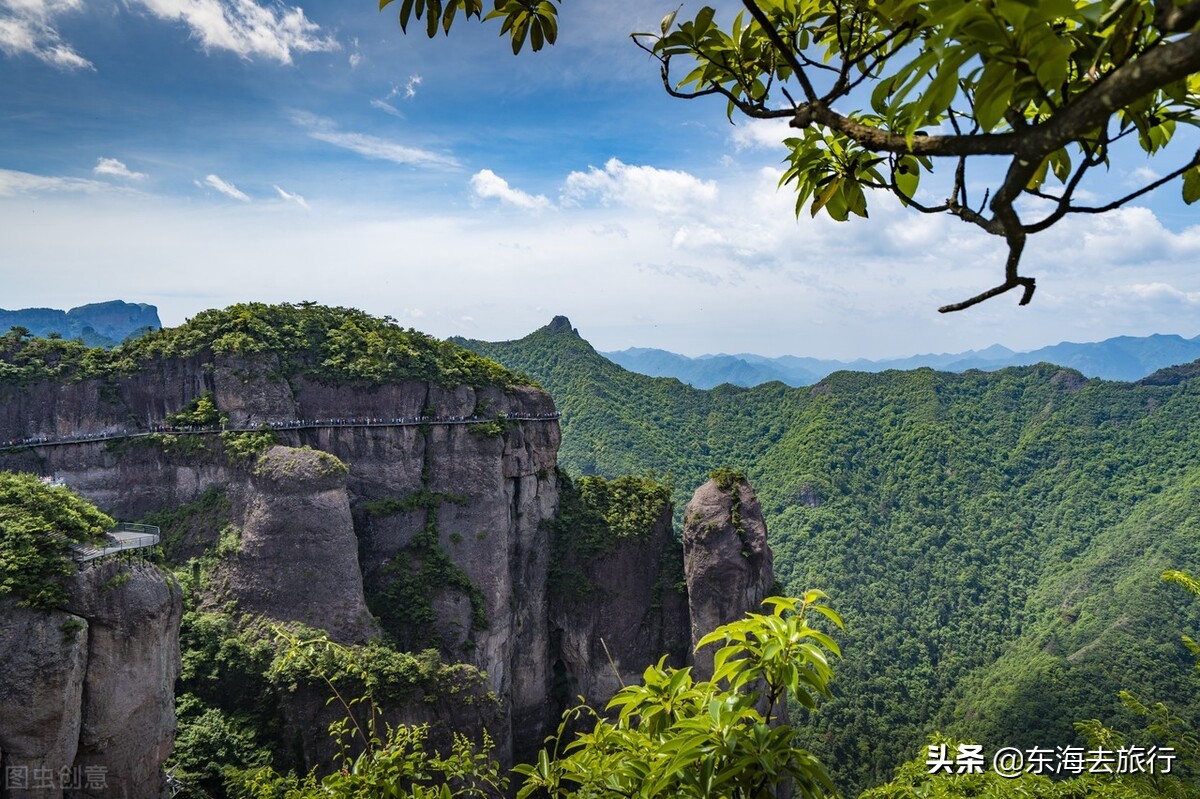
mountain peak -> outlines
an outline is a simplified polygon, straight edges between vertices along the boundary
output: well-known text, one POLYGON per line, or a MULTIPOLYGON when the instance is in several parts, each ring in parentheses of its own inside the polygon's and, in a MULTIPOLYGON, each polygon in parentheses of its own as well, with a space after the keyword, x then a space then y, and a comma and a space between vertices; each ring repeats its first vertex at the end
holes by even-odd
POLYGON ((564 333, 573 335, 579 337, 578 331, 574 329, 570 321, 566 316, 556 315, 546 327, 546 331, 552 333, 564 333))

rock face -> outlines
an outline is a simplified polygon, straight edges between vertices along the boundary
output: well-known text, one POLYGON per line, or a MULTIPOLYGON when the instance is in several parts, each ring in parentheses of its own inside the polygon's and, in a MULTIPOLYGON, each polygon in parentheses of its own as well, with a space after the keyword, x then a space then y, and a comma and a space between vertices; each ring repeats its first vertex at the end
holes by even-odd
MULTIPOLYGON (((30 386, 0 385, 0 440, 148 430, 207 391, 234 425, 271 421, 430 417, 439 421, 401 426, 328 425, 277 431, 278 445, 256 459, 235 457, 236 446, 215 435, 151 437, 0 452, 0 466, 55 475, 117 518, 132 519, 194 501, 214 488, 225 494, 227 519, 211 603, 236 602, 239 611, 319 626, 342 642, 362 641, 376 632, 372 615, 399 641, 410 637, 413 649, 438 648, 444 661, 466 663, 484 670, 496 704, 479 712, 479 721, 493 731, 501 761, 528 758, 557 721, 558 702, 580 693, 598 705, 666 652, 681 666, 696 638, 758 606, 773 584, 765 527, 753 490, 741 479, 703 485, 686 509, 683 556, 688 597, 679 593, 679 554, 667 509, 649 534, 625 540, 579 567, 595 590, 585 598, 549 604, 550 522, 558 513, 559 489, 556 462, 560 433, 551 398, 537 387, 477 388, 410 381, 368 387, 322 383, 297 374, 287 378, 273 357, 218 356, 152 361, 125 377, 30 386), (475 416, 489 424, 454 423, 475 416)), ((74 642, 46 644, 53 670, 27 661, 13 674, 53 673, 59 704, 82 706, 82 728, 72 733, 69 712, 39 722, 48 742, 31 748, 15 722, 3 748, 30 763, 47 758, 108 768, 132 789, 106 796, 155 796, 158 765, 172 739, 169 705, 149 701, 175 679, 178 614, 178 591, 145 587, 118 606, 103 593, 81 589, 69 611, 87 623, 74 642), (138 730, 127 758, 118 725, 138 730), (76 678, 81 647, 88 651, 83 689, 76 678), (142 666, 117 666, 129 657, 142 666)), ((288 717, 302 733, 312 709, 293 703, 288 717)), ((405 721, 427 720, 437 698, 411 707, 405 721)), ((324 724, 304 749, 317 762, 324 724)), ((711 653, 695 664, 701 677, 711 673, 711 653)), ((53 631, 43 630, 29 640, 49 641, 53 631)), ((219 525, 207 529, 216 545, 219 525)))
POLYGON ((586 592, 580 593, 568 587, 559 592, 550 608, 556 696, 567 706, 576 704, 580 695, 592 706, 601 709, 622 685, 637 684, 645 668, 667 654, 669 666, 682 667, 687 661, 691 638, 686 595, 682 585, 682 562, 672 526, 672 513, 669 503, 652 530, 645 537, 619 539, 611 550, 581 563, 575 556, 563 564, 564 570, 577 573, 586 581, 586 592))
POLYGON ((0 767, 0 796, 18 795, 46 799, 61 799, 63 792, 57 778, 62 768, 72 766, 78 749, 83 689, 88 653, 88 628, 85 620, 62 611, 45 612, 16 607, 15 600, 0 602, 0 767), (28 790, 20 794, 3 791, 5 774, 19 774, 28 777, 28 790), (55 775, 54 786, 34 788, 34 773, 55 775))
MULTIPOLYGON (((736 620, 748 611, 757 610, 774 585, 771 551, 767 543, 766 527, 758 500, 751 486, 743 476, 728 474, 709 481, 698 489, 684 511, 683 543, 693 647, 699 639, 717 627, 736 620)), ((712 675, 713 646, 695 653, 694 671, 698 677, 706 679, 712 675)))
POLYGON ((278 620, 298 621, 327 631, 331 639, 344 643, 361 643, 378 634, 367 607, 357 557, 357 545, 346 487, 346 466, 334 456, 318 450, 274 446, 260 457, 240 494, 244 506, 237 552, 221 560, 215 579, 224 597, 236 600, 240 612, 265 615, 278 620))
MULTIPOLYGON (((365 633, 352 586, 329 613, 306 607, 322 601, 302 568, 271 569, 267 540, 288 541, 313 556, 333 546, 329 525, 345 530, 346 496, 356 539, 337 538, 338 571, 357 556, 368 595, 384 576, 420 565, 435 548, 462 580, 429 586, 420 595, 433 606, 433 618, 418 625, 425 630, 446 630, 440 643, 444 656, 486 669, 506 720, 496 754, 508 757, 514 732, 537 746, 549 722, 550 671, 547 594, 548 538, 543 522, 554 517, 558 503, 556 464, 560 433, 556 418, 499 421, 494 425, 434 424, 393 427, 328 427, 278 432, 280 444, 324 451, 348 465, 343 488, 312 482, 319 500, 289 490, 287 479, 271 481, 226 457, 218 436, 180 436, 172 443, 143 438, 114 443, 94 442, 0 454, 0 467, 52 474, 117 518, 132 519, 194 501, 213 487, 226 490, 232 505, 230 520, 242 529, 243 561, 226 571, 233 600, 274 614, 300 596, 308 620, 334 625, 335 634, 354 641, 365 633), (314 514, 327 521, 310 524, 296 515, 314 514)), ((554 413, 553 401, 541 388, 447 387, 419 380, 371 386, 326 384, 298 374, 287 378, 274 357, 216 356, 148 361, 134 374, 111 380, 0 386, 0 441, 38 436, 56 437, 148 430, 207 390, 233 425, 299 419, 430 417, 537 417, 554 413)))
POLYGON ((153 566, 107 561, 81 571, 68 585, 70 599, 63 610, 44 612, 18 608, 9 601, 0 606, 0 757, 5 767, 16 767, 29 781, 30 791, 11 791, 14 797, 113 797, 117 799, 143 799, 165 795, 161 768, 175 740, 174 684, 179 671, 178 633, 183 604, 178 586, 153 566))

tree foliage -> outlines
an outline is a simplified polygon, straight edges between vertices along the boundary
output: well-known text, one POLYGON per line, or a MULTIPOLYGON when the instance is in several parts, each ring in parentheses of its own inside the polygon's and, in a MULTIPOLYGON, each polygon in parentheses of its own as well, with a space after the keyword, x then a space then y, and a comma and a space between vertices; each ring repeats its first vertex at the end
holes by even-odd
POLYGON ((470 345, 544 384, 563 412, 560 462, 567 471, 613 476, 629 472, 673 474, 677 509, 714 468, 733 463, 754 483, 770 533, 776 576, 787 592, 822 584, 836 600, 852 632, 833 699, 797 733, 830 769, 843 792, 879 783, 936 728, 991 745, 1030 746, 1081 741, 1071 722, 1094 717, 1109 725, 1132 721, 1115 696, 1123 688, 1145 696, 1180 697, 1177 714, 1200 712, 1200 676, 1178 667, 1189 655, 1170 629, 1200 627, 1200 611, 1153 577, 1169 566, 1200 561, 1200 457, 1194 444, 1200 434, 1200 382, 1190 368, 1170 370, 1138 384, 1089 381, 1051 364, 958 375, 922 370, 878 374, 836 373, 812 388, 790 388, 777 383, 746 389, 724 386, 708 391, 627 372, 601 357, 576 335, 542 330, 516 342, 470 345))
POLYGON ((799 598, 770 597, 764 601, 769 613, 752 613, 701 638, 696 648, 718 644, 711 681, 694 681, 690 668, 671 669, 661 662, 644 670, 642 685, 623 687, 608 704, 616 719, 604 718, 585 708, 570 712, 595 715, 595 727, 568 742, 562 740, 566 720, 551 748, 540 751, 537 763, 519 766, 514 770, 525 778, 517 799, 545 795, 552 797, 723 797, 753 799, 775 796, 781 787, 789 784, 795 797, 817 797, 833 794, 833 785, 819 760, 795 743, 794 730, 774 713, 789 697, 811 708, 818 697, 829 697, 832 674, 828 655, 839 655, 838 646, 829 636, 809 624, 812 614, 819 614, 840 628, 842 619, 824 603, 825 594, 811 590, 799 598))
MULTIPOLYGON (((794 743, 793 730, 775 714, 790 694, 808 705, 818 696, 828 696, 832 672, 828 656, 839 654, 836 642, 809 623, 814 614, 839 627, 842 622, 817 590, 798 598, 768 598, 766 613, 753 613, 704 637, 698 646, 718 646, 712 681, 694 681, 690 669, 667 669, 662 662, 645 670, 642 684, 624 687, 609 703, 612 719, 584 707, 569 711, 557 735, 533 762, 513 769, 522 780, 517 797, 729 797, 733 799, 764 799, 788 784, 797 798, 831 795, 834 788, 818 759, 794 743), (593 728, 566 741, 569 722, 580 713, 596 719, 593 728)), ((330 731, 342 744, 341 769, 330 774, 281 775, 268 767, 244 772, 231 786, 231 796, 253 799, 296 799, 369 796, 438 799, 503 796, 509 784, 492 758, 492 743, 485 735, 479 747, 457 735, 447 755, 426 751, 426 728, 382 725, 373 703, 370 663, 360 663, 352 651, 321 638, 285 634, 274 668, 293 669, 321 679, 347 716, 330 731), (358 674, 363 694, 348 694, 339 681, 341 673, 358 674)))
POLYGON ((36 475, 0 471, 0 599, 11 594, 23 605, 38 608, 51 608, 62 605, 67 599, 63 582, 77 569, 71 558, 70 545, 94 539, 113 527, 114 521, 90 503, 81 499, 65 488, 43 484, 36 475))
MULTIPOLYGON (((659 32, 632 34, 637 44, 657 59, 665 91, 678 98, 723 98, 728 116, 788 120, 797 135, 786 140, 788 166, 780 182, 796 191, 796 212, 824 213, 837 221, 868 214, 868 194, 883 191, 922 213, 952 215, 1006 241, 1004 280, 992 289, 940 309, 953 312, 1019 287, 1022 305, 1032 300, 1036 281, 1019 270, 1026 239, 1072 214, 1096 214, 1113 210, 1168 182, 1179 182, 1185 203, 1200 200, 1200 151, 1169 156, 1165 173, 1126 195, 1091 203, 1088 178, 1129 154, 1120 147, 1127 138, 1148 156, 1159 156, 1171 143, 1180 124, 1195 125, 1200 99, 1200 1, 1194 0, 792 0, 743 0, 744 10, 729 21, 719 20, 715 8, 704 6, 689 20, 668 13, 659 32), (923 174, 948 170, 950 179, 937 184, 938 201, 919 191, 923 174), (979 165, 985 155, 1004 159, 1003 176, 979 165)), ((555 39, 540 32, 555 20, 556 7, 546 0, 498 0, 486 19, 501 19, 517 53, 529 32, 534 50, 555 39)), ((400 23, 426 12, 429 35, 435 35, 442 2, 404 0, 400 23)), ((441 27, 448 32, 456 7, 479 18, 482 0, 448 0, 441 27)))
MULTIPOLYGON (((147 361, 174 357, 211 359, 215 356, 246 356, 260 360, 265 368, 275 365, 287 376, 302 374, 327 382, 369 384, 420 379, 446 386, 507 387, 524 382, 496 364, 452 344, 395 324, 394 319, 375 317, 355 309, 323 306, 307 302, 296 304, 241 303, 225 309, 205 310, 178 327, 158 330, 109 350, 87 347, 76 341, 33 338, 17 327, 0 337, 0 384, 62 379, 113 379, 136 372, 147 361)), ((195 419, 219 420, 219 411, 210 403, 189 408, 180 423, 199 424, 195 419)))

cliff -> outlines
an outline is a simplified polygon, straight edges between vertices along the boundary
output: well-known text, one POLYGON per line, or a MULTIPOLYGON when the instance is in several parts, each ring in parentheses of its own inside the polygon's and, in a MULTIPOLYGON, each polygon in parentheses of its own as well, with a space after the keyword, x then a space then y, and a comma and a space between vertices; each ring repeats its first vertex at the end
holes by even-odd
MULTIPOLYGON (((672 526, 672 509, 664 486, 657 510, 624 536, 607 524, 591 542, 580 541, 579 516, 560 519, 552 591, 550 625, 556 701, 564 708, 577 704, 579 696, 594 707, 601 709, 622 685, 638 683, 645 668, 667 655, 672 666, 684 666, 690 649, 690 630, 681 551, 672 526)), ((631 497, 620 497, 617 501, 627 512, 631 497)), ((619 478, 615 483, 640 480, 636 478, 619 478)))
MULTIPOLYGON (((767 543, 766 528, 759 502, 753 489, 742 475, 725 471, 719 473, 698 489, 684 511, 683 543, 693 647, 699 639, 717 627, 736 620, 750 610, 757 610, 774 585, 773 556, 767 543)), ((700 678, 710 678, 713 671, 713 647, 695 653, 694 671, 700 678)))
POLYGON ((237 486, 241 507, 241 521, 235 551, 218 562, 210 592, 210 604, 220 607, 227 599, 236 602, 239 613, 258 614, 284 621, 296 621, 327 631, 333 641, 362 642, 378 634, 366 604, 346 483, 347 467, 337 458, 320 450, 290 448, 276 445, 261 455, 243 484, 237 486))
MULTIPOLYGON (((56 476, 118 518, 160 520, 175 558, 195 557, 192 592, 198 611, 264 632, 274 620, 320 627, 339 643, 360 643, 382 635, 388 645, 420 656, 422 677, 383 710, 391 723, 432 721, 488 728, 503 762, 526 759, 536 751, 563 706, 579 694, 601 707, 621 683, 632 683, 664 653, 683 666, 693 638, 756 607, 772 581, 763 523, 749 485, 700 490, 688 512, 700 525, 681 550, 671 526, 670 489, 640 478, 583 478, 571 514, 559 510, 567 486, 556 466, 560 432, 553 402, 543 390, 455 348, 333 309, 256 306, 202 314, 201 320, 115 351, 99 366, 74 351, 56 350, 73 363, 29 367, 16 340, 0 357, 21 365, 18 378, 0 381, 0 442, 16 439, 29 445, 0 449, 0 466, 56 476), (586 535, 574 522, 587 517, 586 535)), ((261 719, 286 737, 301 766, 329 763, 327 724, 337 716, 319 683, 283 689, 267 685, 281 716, 261 719)), ((262 681, 261 637, 245 644, 241 691, 262 681)), ((59 652, 65 683, 71 679, 71 653, 59 652)), ((221 692, 205 689, 203 700, 216 707, 221 692)), ((394 657, 398 677, 413 661, 394 657)))
POLYGON ((499 738, 501 756, 510 756, 514 729, 534 745, 548 722, 550 678, 546 590, 549 548, 543 522, 553 517, 558 504, 556 458, 560 437, 553 403, 546 393, 532 386, 449 386, 430 380, 342 384, 288 369, 277 354, 237 355, 202 352, 190 357, 147 358, 134 371, 95 378, 0 384, 0 440, 148 432, 208 391, 232 428, 268 421, 308 420, 315 424, 273 434, 280 445, 317 450, 344 462, 348 472, 327 484, 298 465, 295 473, 255 468, 255 456, 239 456, 220 435, 153 435, 0 452, 0 467, 54 475, 119 519, 139 519, 148 513, 186 506, 216 488, 229 496, 232 532, 241 536, 239 554, 225 557, 217 573, 230 598, 247 610, 328 627, 341 640, 359 640, 372 632, 361 611, 365 600, 394 637, 486 670, 507 720, 499 738), (343 424, 346 420, 418 418, 434 421, 390 426, 343 424), (304 563, 292 564, 277 546, 291 547, 304 563), (326 608, 322 591, 336 587, 338 598, 326 608))
POLYGON ((68 584, 69 600, 61 609, 45 611, 18 607, 12 599, 0 602, 0 758, 13 796, 61 799, 65 796, 143 799, 164 795, 162 765, 170 753, 175 731, 174 683, 179 671, 178 638, 182 604, 178 586, 154 566, 106 561, 79 572, 68 584), (17 790, 14 779, 27 779, 28 790, 17 790))

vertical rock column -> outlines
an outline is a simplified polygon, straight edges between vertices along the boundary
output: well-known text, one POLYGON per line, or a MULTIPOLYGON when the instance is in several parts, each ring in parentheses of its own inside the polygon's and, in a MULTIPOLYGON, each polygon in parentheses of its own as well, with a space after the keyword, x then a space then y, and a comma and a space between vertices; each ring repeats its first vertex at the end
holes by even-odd
MULTIPOLYGON (((685 574, 688 588, 693 649, 699 639, 718 627, 741 618, 747 611, 757 611, 774 584, 772 553, 767 543, 767 533, 759 502, 752 488, 743 476, 729 472, 722 472, 699 488, 685 508, 683 541, 685 574)), ((699 680, 712 677, 714 646, 694 654, 694 672, 699 680)))
POLYGON ((79 743, 80 715, 88 646, 88 625, 82 618, 60 611, 44 611, 18 607, 14 599, 0 601, 0 796, 18 796, 24 799, 62 799, 59 775, 73 764, 79 743))
POLYGON ((174 686, 180 667, 178 637, 183 603, 178 585, 151 564, 125 564, 112 559, 83 570, 71 583, 68 609, 88 621, 88 655, 82 701, 80 737, 73 769, 76 789, 64 792, 70 798, 145 799, 164 795, 162 765, 172 750, 175 729, 174 686))
POLYGON ((243 613, 260 613, 273 619, 298 621, 327 631, 332 639, 344 643, 363 642, 377 633, 365 602, 357 546, 346 488, 347 467, 336 457, 323 451, 274 446, 260 457, 246 487, 245 511, 238 551, 222 559, 217 580, 243 613))

